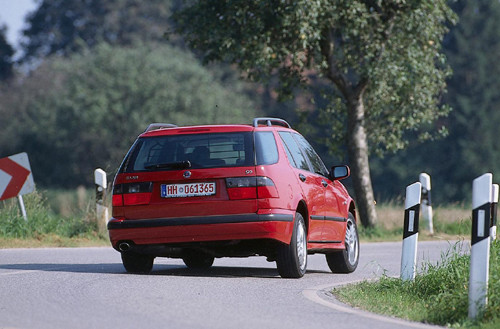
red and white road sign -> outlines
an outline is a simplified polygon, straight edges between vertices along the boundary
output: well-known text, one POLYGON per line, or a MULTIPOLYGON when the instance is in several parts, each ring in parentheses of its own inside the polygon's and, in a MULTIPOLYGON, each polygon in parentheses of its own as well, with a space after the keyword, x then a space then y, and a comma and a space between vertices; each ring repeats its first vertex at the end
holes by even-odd
POLYGON ((0 159, 0 200, 3 200, 33 192, 35 186, 27 154, 23 152, 12 156, 0 159))

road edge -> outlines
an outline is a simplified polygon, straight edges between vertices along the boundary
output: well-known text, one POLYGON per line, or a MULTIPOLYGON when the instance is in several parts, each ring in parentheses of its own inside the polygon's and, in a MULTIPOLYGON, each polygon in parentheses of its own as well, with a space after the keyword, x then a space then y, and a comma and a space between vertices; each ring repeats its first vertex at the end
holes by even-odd
POLYGON ((383 315, 378 314, 355 308, 341 302, 330 292, 333 288, 337 288, 345 285, 358 283, 366 280, 355 280, 357 281, 341 282, 343 283, 323 285, 306 289, 302 291, 302 295, 307 299, 313 302, 327 307, 334 310, 345 313, 352 314, 366 318, 383 322, 400 325, 405 327, 418 328, 446 328, 441 326, 431 324, 427 324, 383 315), (325 297, 321 297, 322 294, 325 297))

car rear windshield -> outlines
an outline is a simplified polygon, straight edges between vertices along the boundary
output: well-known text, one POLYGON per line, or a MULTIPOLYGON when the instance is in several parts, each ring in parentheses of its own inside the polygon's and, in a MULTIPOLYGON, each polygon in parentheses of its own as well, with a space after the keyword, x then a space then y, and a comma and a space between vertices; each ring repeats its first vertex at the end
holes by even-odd
POLYGON ((230 133, 218 133, 162 136, 138 138, 122 165, 121 172, 133 172, 163 170, 171 170, 193 168, 233 167, 238 166, 254 166, 256 162, 256 156, 261 164, 269 164, 277 161, 277 150, 273 134, 256 137, 256 144, 260 145, 267 141, 265 154, 254 151, 254 140, 252 132, 232 132, 230 133), (272 139, 272 144, 268 142, 272 139))

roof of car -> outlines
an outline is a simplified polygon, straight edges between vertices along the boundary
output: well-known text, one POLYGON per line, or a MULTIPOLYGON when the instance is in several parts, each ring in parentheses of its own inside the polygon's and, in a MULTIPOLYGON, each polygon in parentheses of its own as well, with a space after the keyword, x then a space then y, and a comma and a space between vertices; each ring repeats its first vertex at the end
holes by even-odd
POLYGON ((291 128, 291 126, 285 120, 277 118, 270 118, 265 117, 261 118, 255 118, 252 124, 237 124, 215 125, 208 125, 186 126, 179 127, 173 124, 167 123, 152 123, 147 128, 140 136, 143 137, 150 137, 164 135, 174 135, 188 133, 211 133, 222 132, 245 131, 252 131, 258 128, 270 128, 274 127, 291 128))

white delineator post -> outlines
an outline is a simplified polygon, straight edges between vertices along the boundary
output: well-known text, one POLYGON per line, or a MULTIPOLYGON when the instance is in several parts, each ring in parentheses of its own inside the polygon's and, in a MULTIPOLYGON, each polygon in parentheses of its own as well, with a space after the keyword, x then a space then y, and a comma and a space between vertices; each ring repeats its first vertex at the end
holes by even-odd
POLYGON ((404 225, 403 244, 401 264, 401 272, 400 276, 403 281, 414 280, 416 271, 417 247, 418 238, 419 216, 421 196, 421 183, 418 182, 411 185, 407 186, 406 191, 405 208, 404 225))
POLYGON ((491 241, 496 240, 497 226, 497 208, 499 197, 499 185, 497 184, 493 184, 492 187, 492 198, 491 213, 490 234, 491 241))
POLYGON ((490 223, 491 217, 492 189, 492 173, 487 173, 477 178, 473 181, 472 202, 473 209, 472 214, 472 227, 471 246, 470 267, 469 290, 469 305, 468 314, 469 318, 473 319, 480 315, 487 303, 487 294, 490 246, 490 223))
POLYGON ((419 180, 422 185, 421 208, 423 218, 427 221, 427 227, 430 234, 434 234, 433 227, 433 213, 431 199, 431 181, 430 176, 426 173, 421 173, 419 176, 419 180))
POLYGON ((96 190, 96 215, 98 222, 99 227, 100 226, 104 225, 105 228, 107 222, 109 218, 108 209, 105 204, 106 199, 107 179, 106 173, 103 169, 97 168, 94 173, 96 190))

